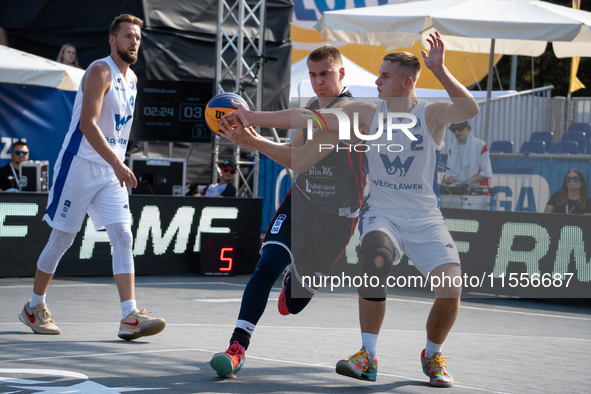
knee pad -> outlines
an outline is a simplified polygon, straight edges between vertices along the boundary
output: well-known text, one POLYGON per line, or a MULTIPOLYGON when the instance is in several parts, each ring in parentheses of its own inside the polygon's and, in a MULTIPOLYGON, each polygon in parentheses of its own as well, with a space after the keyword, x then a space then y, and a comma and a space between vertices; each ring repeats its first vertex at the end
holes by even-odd
POLYGON ((358 292, 362 298, 372 301, 384 301, 387 293, 387 278, 392 268, 395 254, 395 247, 388 235, 379 231, 374 231, 369 233, 364 237, 361 250, 363 274, 368 276, 367 286, 358 287, 358 292), (380 267, 376 266, 376 260, 379 256, 383 259, 383 265, 380 267), (377 277, 379 281, 376 286, 371 286, 377 282, 369 280, 373 277, 377 277))
POLYGON ((77 233, 68 233, 55 229, 53 229, 47 244, 40 256, 36 267, 43 272, 50 274, 54 274, 60 260, 63 255, 71 246, 77 233))
POLYGON ((129 224, 117 223, 115 224, 105 225, 113 250, 113 271, 114 275, 123 274, 134 274, 134 265, 132 249, 133 238, 129 224))

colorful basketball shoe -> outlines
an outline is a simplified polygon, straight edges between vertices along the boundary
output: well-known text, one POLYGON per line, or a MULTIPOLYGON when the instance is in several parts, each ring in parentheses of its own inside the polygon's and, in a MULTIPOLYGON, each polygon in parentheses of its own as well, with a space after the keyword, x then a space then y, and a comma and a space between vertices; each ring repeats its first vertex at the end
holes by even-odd
POLYGON ((290 313, 287 307, 286 302, 286 294, 285 296, 286 288, 286 282, 288 277, 291 273, 291 268, 288 268, 288 269, 284 276, 282 283, 282 289, 278 299, 278 310, 281 315, 289 315, 290 313))
POLYGON ((441 357, 441 353, 438 352, 434 354, 432 358, 425 357, 425 349, 422 350, 421 357, 421 361, 422 367, 424 374, 430 378, 430 385, 438 387, 453 387, 453 378, 446 370, 447 364, 445 360, 446 358, 441 357))
POLYGON ((210 365, 220 377, 229 378, 235 378, 237 373, 238 373, 244 364, 245 361, 244 348, 235 340, 226 351, 214 355, 210 361, 210 365))
POLYGON ((160 333, 165 328, 166 324, 165 320, 161 318, 156 318, 148 317, 145 309, 139 310, 134 308, 132 312, 124 319, 121 320, 118 336, 122 339, 127 340, 133 340, 141 337, 154 335, 160 333))
POLYGON ((339 361, 336 365, 336 373, 346 376, 363 380, 376 381, 378 368, 378 360, 368 353, 363 348, 347 360, 344 359, 339 361))
POLYGON ((31 328, 33 332, 40 334, 58 335, 62 332, 54 323, 51 317, 52 316, 45 302, 32 308, 29 307, 29 302, 27 302, 19 315, 19 319, 26 325, 31 328))

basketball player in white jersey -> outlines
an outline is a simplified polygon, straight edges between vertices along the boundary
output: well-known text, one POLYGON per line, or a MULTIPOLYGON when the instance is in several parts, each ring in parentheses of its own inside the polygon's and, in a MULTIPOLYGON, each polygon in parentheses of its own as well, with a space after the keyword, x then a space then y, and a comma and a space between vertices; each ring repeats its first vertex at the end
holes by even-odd
POLYGON ((88 212, 96 229, 106 228, 113 250, 113 272, 121 303, 122 316, 118 336, 126 341, 158 333, 165 328, 165 319, 148 317, 144 310, 140 311, 136 308, 132 248, 131 220, 127 187, 137 187, 137 181, 132 171, 123 163, 131 127, 137 89, 137 78, 129 66, 136 62, 141 39, 142 20, 129 14, 124 14, 115 18, 109 29, 110 56, 93 62, 86 71, 76 95, 70 127, 55 165, 53 182, 44 219, 53 229, 47 244, 38 260, 31 301, 27 302, 18 318, 38 334, 60 334, 60 329, 55 325, 45 301, 47 289, 62 256, 72 244, 88 212))
MULTIPOLYGON (((451 102, 441 101, 431 104, 417 98, 415 88, 421 67, 417 57, 409 53, 393 53, 386 55, 380 69, 380 75, 376 81, 380 100, 376 103, 355 102, 342 107, 353 125, 354 114, 358 115, 360 132, 365 134, 369 149, 365 154, 369 191, 366 207, 362 210, 359 227, 360 231, 363 274, 380 277, 380 284, 384 284, 394 262, 404 252, 423 275, 432 277, 444 275, 453 278, 461 275, 459 254, 438 210, 438 193, 436 171, 446 125, 450 123, 460 123, 476 116, 479 111, 477 103, 468 91, 449 73, 444 64, 444 46, 439 33, 428 38, 431 51, 422 53, 425 64, 438 79, 451 98, 451 102), (401 119, 387 113, 411 113, 417 121, 414 127, 393 129, 390 140, 385 130, 388 123, 408 123, 413 118, 401 119)), ((427 320, 427 342, 420 358, 423 371, 430 378, 430 385, 448 387, 453 385, 453 380, 446 370, 446 364, 441 355, 442 346, 454 323, 459 309, 461 288, 448 282, 435 288, 436 298, 427 320)), ((337 362, 337 373, 360 379, 376 381, 377 372, 376 348, 378 336, 385 312, 386 286, 359 288, 359 308, 362 337, 362 349, 347 360, 337 362)), ((237 116, 245 126, 305 128, 308 117, 302 109, 273 112, 251 112, 237 104, 238 110, 225 116, 230 120, 237 116)), ((329 130, 340 130, 335 116, 323 114, 329 130)))

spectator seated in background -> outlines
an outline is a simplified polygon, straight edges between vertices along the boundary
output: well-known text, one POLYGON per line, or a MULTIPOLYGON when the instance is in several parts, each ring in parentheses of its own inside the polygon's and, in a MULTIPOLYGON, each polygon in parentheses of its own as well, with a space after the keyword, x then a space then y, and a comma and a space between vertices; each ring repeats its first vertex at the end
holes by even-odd
POLYGON ((65 64, 71 66, 80 68, 77 56, 77 48, 71 44, 67 43, 62 46, 60 50, 57 58, 57 62, 65 64))
POLYGON ((561 189, 553 194, 547 204, 543 212, 547 213, 580 214, 591 215, 591 199, 588 198, 587 187, 583 176, 577 169, 571 169, 566 175, 561 189))
POLYGON ((468 121, 458 124, 451 124, 449 128, 456 138, 449 152, 447 166, 451 169, 447 172, 444 180, 446 184, 461 183, 468 183, 476 185, 489 186, 489 179, 493 176, 488 147, 485 141, 476 138, 470 133, 471 129, 468 121))
POLYGON ((233 183, 234 179, 236 175, 236 162, 231 159, 223 162, 221 166, 221 174, 219 182, 220 183, 208 185, 203 194, 197 192, 194 196, 230 197, 236 197, 236 189, 233 183))
POLYGON ((0 169, 0 191, 20 191, 19 178, 19 174, 20 164, 26 162, 29 157, 29 148, 25 141, 19 141, 12 144, 11 157, 11 161, 0 169))

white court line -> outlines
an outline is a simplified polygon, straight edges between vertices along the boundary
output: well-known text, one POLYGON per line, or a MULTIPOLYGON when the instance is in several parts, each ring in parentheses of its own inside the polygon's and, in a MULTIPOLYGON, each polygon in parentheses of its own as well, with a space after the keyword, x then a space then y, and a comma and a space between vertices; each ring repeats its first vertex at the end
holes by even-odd
MULTIPOLYGON (((528 312, 506 310, 478 307, 472 307, 460 305, 460 309, 477 310, 482 311, 502 313, 508 313, 535 316, 557 318, 577 320, 587 321, 591 321, 591 318, 580 317, 528 312)), ((194 285, 213 285, 215 284, 242 287, 246 287, 246 284, 241 284, 222 282, 156 282, 152 283, 136 283, 136 287, 141 286, 185 285, 189 284, 194 285)), ((51 287, 72 287, 115 286, 114 282, 113 284, 83 284, 61 285, 51 285, 51 287)), ((415 303, 428 305, 432 305, 434 301, 422 301, 405 299, 391 298, 387 298, 388 301, 415 303)), ((0 290, 11 288, 31 288, 31 285, 19 285, 15 286, 0 286, 0 290)), ((331 294, 337 296, 350 296, 350 294, 331 294)), ((282 288, 272 288, 272 290, 280 291, 282 288)), ((329 294, 327 293, 318 293, 321 294, 329 294)))
MULTIPOLYGON (((449 336, 475 336, 497 338, 517 339, 552 340, 562 340, 585 342, 591 342, 591 339, 567 337, 537 336, 529 335, 492 334, 482 333, 457 332, 451 331, 449 336)), ((338 327, 284 326, 262 326, 257 325, 257 329, 273 329, 304 331, 352 331, 357 332, 360 328, 338 327)), ((167 323, 167 327, 199 327, 222 328, 234 328, 236 325, 228 324, 214 324, 192 323, 167 323)), ((425 330, 408 330, 386 329, 381 329, 380 332, 385 333, 394 333, 415 334, 424 335, 425 330)), ((79 323, 59 322, 60 326, 72 325, 73 326, 90 325, 88 326, 105 325, 114 326, 120 323, 102 323, 98 322, 88 323, 79 323)), ((0 326, 14 325, 19 327, 23 324, 19 322, 10 322, 8 323, 0 322, 0 326)))
POLYGON ((526 312, 518 311, 514 311, 495 309, 490 309, 479 307, 475 307, 461 306, 459 307, 465 309, 495 312, 510 313, 523 315, 527 315, 545 317, 559 318, 568 319, 588 321, 591 321, 591 318, 580 317, 572 316, 556 315, 540 313, 526 312))
MULTIPOLYGON (((169 282, 147 283, 137 283, 136 281, 135 285, 136 287, 141 286, 153 286, 176 285, 184 285, 188 284, 195 285, 214 285, 212 284, 221 285, 235 286, 242 287, 246 287, 246 284, 239 284, 223 282, 169 282)), ((109 286, 115 286, 115 283, 103 284, 97 284, 87 283, 85 284, 53 284, 50 286, 51 288, 58 287, 86 287, 109 286)), ((4 289, 15 288, 32 288, 32 283, 27 285, 18 285, 0 286, 0 290, 4 289)), ((273 288, 276 290, 281 290, 281 288, 273 288)))
MULTIPOLYGON (((62 370, 44 369, 0 369, 0 373, 15 374, 25 374, 48 375, 57 376, 70 377, 80 379, 88 380, 88 376, 75 372, 62 370)), ((11 380, 11 378, 6 378, 0 377, 0 381, 7 380, 11 380)))
MULTIPOLYGON (((30 358, 11 360, 6 360, 0 361, 0 363, 29 361, 48 360, 71 358, 84 358, 103 357, 142 354, 174 352, 187 351, 194 351, 214 354, 219 352, 205 349, 193 348, 187 348, 185 349, 171 349, 144 351, 130 352, 104 353, 100 353, 79 355, 30 358)), ((295 361, 275 359, 249 355, 248 358, 264 361, 268 361, 275 364, 278 363, 315 367, 335 369, 334 367, 325 363, 307 363, 295 361)), ((454 382, 454 386, 468 389, 497 394, 509 394, 511 393, 502 392, 469 386, 459 385, 454 382)), ((377 375, 410 380, 416 380, 416 377, 411 377, 402 375, 379 373, 377 375)))
MULTIPOLYGON (((492 312, 509 313, 527 315, 535 316, 548 317, 570 319, 587 321, 591 321, 591 318, 571 316, 557 315, 538 313, 530 312, 514 311, 498 309, 491 308, 475 307, 466 306, 460 305, 460 309, 476 310, 483 311, 492 312)), ((391 298, 387 298, 388 301, 406 302, 413 303, 417 303, 429 305, 433 305, 433 301, 429 302, 413 300, 391 298)))
MULTIPOLYGON (((193 301, 211 303, 230 303, 241 302, 243 298, 229 298, 223 299, 225 298, 215 299, 210 299, 205 298, 201 299, 193 299, 193 301)), ((268 298, 268 301, 278 301, 278 298, 268 298)))

